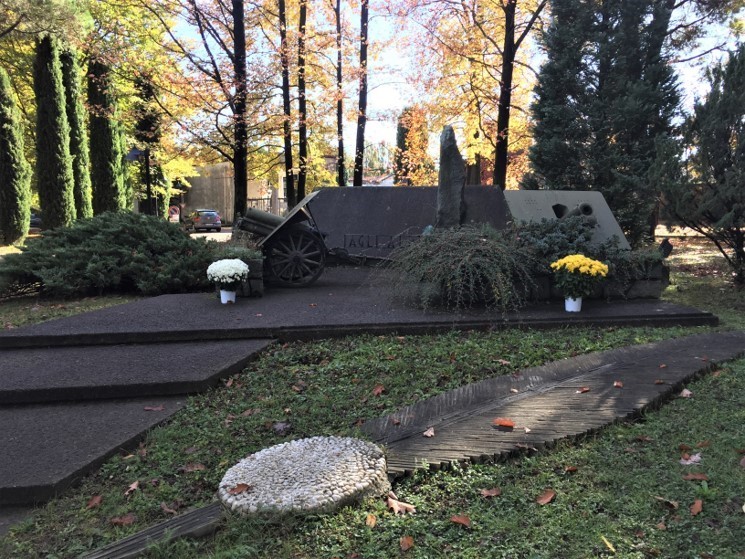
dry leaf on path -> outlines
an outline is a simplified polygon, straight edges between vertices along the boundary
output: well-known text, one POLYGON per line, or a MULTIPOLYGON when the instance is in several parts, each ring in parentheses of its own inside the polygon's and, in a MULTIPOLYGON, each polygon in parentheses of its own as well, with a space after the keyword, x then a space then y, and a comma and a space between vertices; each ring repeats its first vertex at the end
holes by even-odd
POLYGON ((583 394, 589 392, 590 390, 590 388, 586 386, 584 387, 582 387, 575 392, 575 393, 579 394, 583 394))
POLYGON ((497 487, 490 489, 482 489, 480 493, 483 497, 487 498, 499 496, 501 495, 501 488, 497 487))
POLYGON ((430 438, 435 436, 435 434, 434 427, 429 427, 424 433, 423 431, 423 436, 426 437, 430 438))
POLYGON ((506 418, 499 417, 493 420, 493 424, 498 427, 501 427, 507 429, 513 429, 515 426, 515 422, 510 419, 506 418))
POLYGON ((406 552, 414 546, 414 542, 413 537, 409 536, 404 536, 400 538, 400 548, 402 552, 406 552))
POLYGON ((92 509, 98 507, 102 502, 102 496, 100 495, 94 495, 88 502, 86 508, 87 509, 92 509))
POLYGON ((373 528, 374 528, 377 522, 377 517, 373 514, 368 514, 366 517, 365 523, 368 527, 373 528))
POLYGON ((128 496, 139 488, 139 481, 136 481, 129 485, 127 490, 125 491, 124 496, 128 496))
POLYGON ((136 517, 132 512, 127 514, 119 517, 115 517, 111 518, 109 522, 113 525, 118 526, 128 526, 132 524, 136 521, 136 517))
POLYGON ((551 489, 547 489, 536 499, 536 503, 540 505, 545 505, 553 501, 556 496, 556 492, 551 489))
POLYGON ((616 380, 618 381, 614 381, 613 386, 616 388, 623 388, 623 386, 624 386, 622 381, 620 381, 616 380))
POLYGON ((656 379, 654 382, 655 385, 663 385, 667 383, 664 380, 660 379, 656 379))
POLYGON ((691 516, 695 516, 702 512, 703 504, 701 499, 696 499, 692 505, 691 504, 690 510, 691 516))
POLYGON ((157 406, 147 406, 143 407, 144 411, 153 411, 155 412, 160 411, 164 411, 165 409, 164 405, 161 405, 157 406))
POLYGON ((248 484, 242 483, 228 490, 228 494, 231 495, 237 495, 251 490, 252 486, 248 484))
POLYGON ((469 517, 464 515, 454 515, 449 519, 454 523, 459 524, 467 528, 471 528, 471 522, 469 517))

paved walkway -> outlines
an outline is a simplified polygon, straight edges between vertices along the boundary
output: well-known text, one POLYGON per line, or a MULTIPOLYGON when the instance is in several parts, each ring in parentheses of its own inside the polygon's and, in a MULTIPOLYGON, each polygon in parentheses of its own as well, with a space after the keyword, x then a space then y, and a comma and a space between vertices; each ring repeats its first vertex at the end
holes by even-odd
POLYGON ((211 387, 222 377, 243 369, 255 355, 277 340, 308 339, 359 333, 419 333, 463 329, 497 329, 509 327, 552 327, 572 325, 714 325, 718 320, 711 314, 658 301, 607 302, 590 300, 579 315, 567 315, 559 302, 538 304, 506 316, 481 310, 459 313, 417 310, 388 299, 386 278, 368 269, 329 268, 315 285, 305 289, 271 290, 263 299, 240 299, 236 305, 221 306, 212 294, 167 295, 0 333, 0 485, 0 530, 32 503, 42 502, 67 488, 119 450, 133 446, 145 432, 183 408, 186 395, 211 387))

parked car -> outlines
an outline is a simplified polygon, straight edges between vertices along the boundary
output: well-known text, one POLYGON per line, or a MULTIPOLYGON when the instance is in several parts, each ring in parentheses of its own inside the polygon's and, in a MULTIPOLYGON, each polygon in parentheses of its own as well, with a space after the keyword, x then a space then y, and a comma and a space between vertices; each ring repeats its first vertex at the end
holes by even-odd
POLYGON ((192 228, 196 231, 204 230, 205 231, 214 230, 218 232, 221 231, 222 225, 220 215, 216 210, 208 209, 198 209, 185 216, 184 223, 187 228, 192 228))
POLYGON ((29 228, 32 229, 43 229, 43 223, 42 218, 40 212, 32 211, 30 215, 30 219, 29 228))

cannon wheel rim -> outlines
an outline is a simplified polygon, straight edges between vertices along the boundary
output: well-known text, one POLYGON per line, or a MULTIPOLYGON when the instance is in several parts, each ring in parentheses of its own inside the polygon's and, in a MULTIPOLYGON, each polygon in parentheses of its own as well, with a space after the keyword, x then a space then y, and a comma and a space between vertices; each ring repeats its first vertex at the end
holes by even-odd
POLYGON ((321 238, 307 227, 301 224, 293 224, 276 233, 266 244, 265 251, 269 280, 279 285, 295 287, 309 285, 316 281, 323 271, 325 264, 325 246, 321 238))

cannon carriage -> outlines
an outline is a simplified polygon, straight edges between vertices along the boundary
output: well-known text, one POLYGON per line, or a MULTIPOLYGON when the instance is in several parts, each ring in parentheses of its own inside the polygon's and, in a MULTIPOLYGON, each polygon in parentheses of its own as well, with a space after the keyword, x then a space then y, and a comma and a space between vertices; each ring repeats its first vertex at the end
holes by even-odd
POLYGON ((264 276, 266 281, 282 286, 293 287, 301 287, 310 285, 318 279, 324 270, 328 251, 308 206, 308 202, 313 199, 315 192, 306 197, 284 218, 250 207, 245 215, 236 220, 234 227, 247 232, 256 238, 264 257, 264 276))

